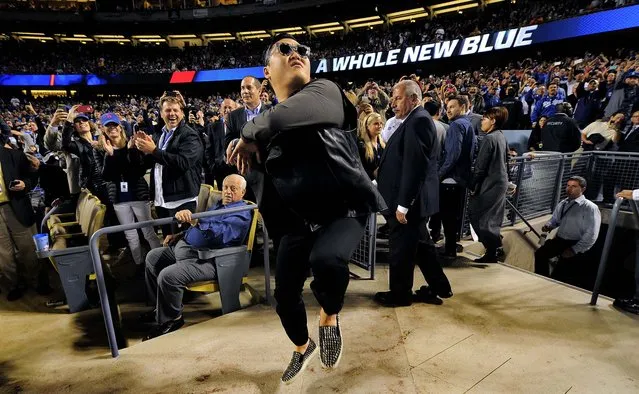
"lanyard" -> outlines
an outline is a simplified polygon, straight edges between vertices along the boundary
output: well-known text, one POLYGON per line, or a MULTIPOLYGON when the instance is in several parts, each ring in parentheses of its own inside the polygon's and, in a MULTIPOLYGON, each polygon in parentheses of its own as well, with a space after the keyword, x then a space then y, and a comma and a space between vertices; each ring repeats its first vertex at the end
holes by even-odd
POLYGON ((163 135, 162 141, 160 144, 160 148, 161 150, 165 150, 168 145, 169 142, 171 137, 172 137, 174 131, 170 131, 169 133, 165 132, 163 135))
POLYGON ((577 203, 573 201, 572 201, 568 207, 568 202, 562 209, 562 211, 560 217, 560 221, 575 205, 576 207, 577 203))

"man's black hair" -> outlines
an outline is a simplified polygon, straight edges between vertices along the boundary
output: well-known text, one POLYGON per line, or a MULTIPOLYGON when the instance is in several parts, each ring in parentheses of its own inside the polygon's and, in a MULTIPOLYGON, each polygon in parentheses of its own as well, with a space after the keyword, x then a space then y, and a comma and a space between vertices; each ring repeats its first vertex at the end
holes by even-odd
POLYGON ((289 39, 296 40, 294 36, 288 33, 280 33, 273 37, 269 43, 264 53, 264 65, 268 65, 272 49, 275 44, 280 41, 284 39, 289 39))
POLYGON ((587 187, 587 183, 586 179, 580 176, 572 176, 570 177, 569 177, 568 181, 576 181, 582 189, 587 187))
POLYGON ((431 116, 434 116, 440 112, 441 106, 438 101, 431 101, 424 103, 424 107, 431 116))

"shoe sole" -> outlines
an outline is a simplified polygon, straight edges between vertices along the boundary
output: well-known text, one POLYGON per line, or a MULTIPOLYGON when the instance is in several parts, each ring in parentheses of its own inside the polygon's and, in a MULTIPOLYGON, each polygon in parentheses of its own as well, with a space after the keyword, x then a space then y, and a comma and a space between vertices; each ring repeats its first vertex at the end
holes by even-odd
POLYGON ((317 344, 315 348, 315 349, 303 363, 301 368, 299 372, 291 379, 287 381, 282 381, 284 384, 289 385, 296 381, 302 374, 305 370, 306 369, 308 364, 317 354, 319 350, 319 346, 317 344))

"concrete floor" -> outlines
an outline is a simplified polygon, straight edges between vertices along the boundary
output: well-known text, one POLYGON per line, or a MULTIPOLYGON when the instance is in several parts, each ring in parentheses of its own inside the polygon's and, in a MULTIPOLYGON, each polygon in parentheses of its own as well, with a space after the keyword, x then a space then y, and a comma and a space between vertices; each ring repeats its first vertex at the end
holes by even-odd
MULTIPOLYGON (((554 393, 578 392, 609 393, 639 392, 639 360, 636 356, 639 318, 614 310, 609 300, 601 299, 597 307, 588 306, 588 294, 504 265, 478 266, 460 262, 446 269, 456 295, 441 306, 421 304, 395 309, 378 307, 371 299, 374 292, 387 289, 387 266, 379 266, 376 281, 351 281, 342 315, 345 354, 338 370, 331 372, 322 371, 318 360, 313 361, 303 378, 288 387, 280 385, 279 378, 290 358, 292 349, 272 308, 260 304, 212 320, 219 298, 215 295, 197 298, 184 314, 189 323, 197 322, 166 336, 143 343, 134 337, 118 359, 110 359, 99 310, 92 310, 73 315, 41 307, 44 298, 33 296, 17 303, 6 303, 3 293, 0 304, 0 392, 76 392, 80 393, 133 392, 227 392, 250 393, 296 392, 413 393, 517 392, 554 393)), ((312 336, 317 339, 318 306, 307 287, 305 293, 312 336)), ((134 319, 141 306, 122 305, 125 323, 134 319)), ((251 285, 263 289, 260 270, 251 271, 251 285)), ((249 303, 249 294, 242 294, 243 304, 249 303)))

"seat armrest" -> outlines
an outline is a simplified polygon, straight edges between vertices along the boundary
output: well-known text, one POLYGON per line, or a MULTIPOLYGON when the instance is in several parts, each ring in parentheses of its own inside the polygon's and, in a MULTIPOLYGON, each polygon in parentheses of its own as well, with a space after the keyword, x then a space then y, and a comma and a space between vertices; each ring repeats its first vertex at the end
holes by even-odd
POLYGON ((248 249, 246 245, 242 245, 242 246, 222 248, 223 249, 198 249, 198 258, 201 260, 209 260, 218 257, 238 253, 244 252, 248 249))
POLYGON ((65 255, 81 253, 89 250, 89 246, 80 246, 76 247, 73 247, 55 250, 41 251, 36 252, 38 258, 45 258, 63 256, 65 255))

